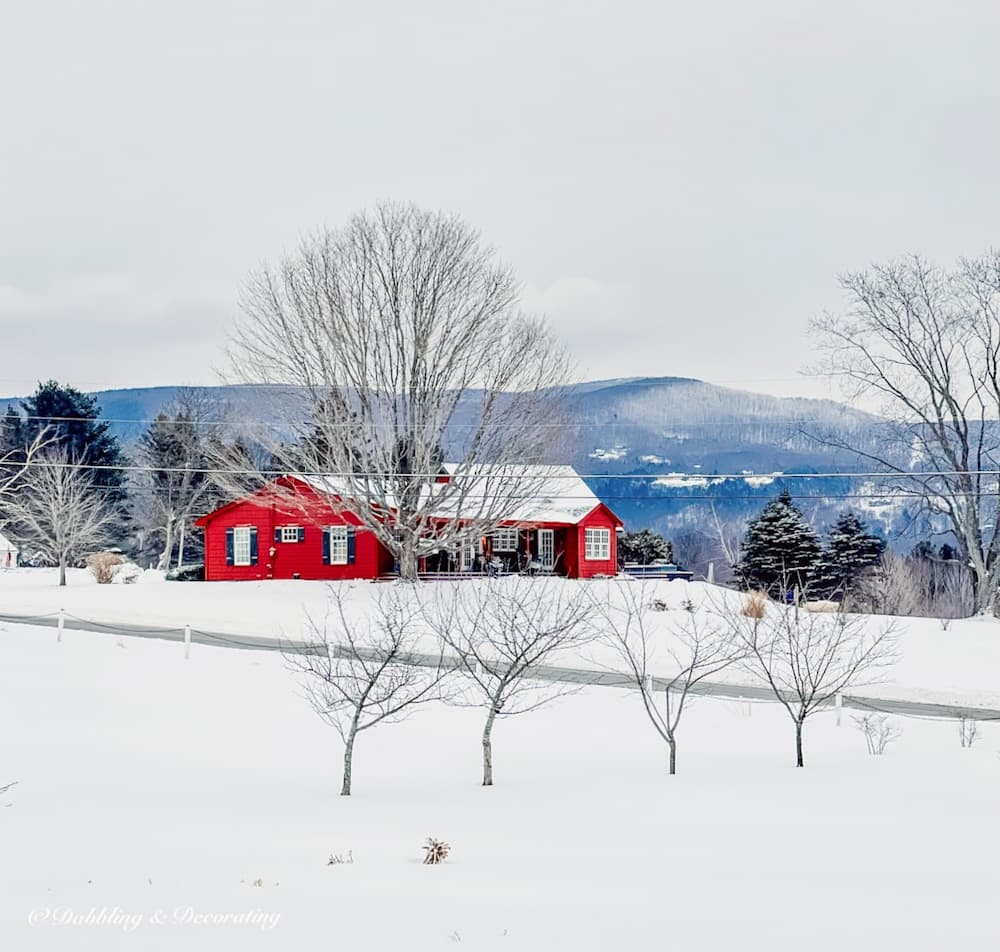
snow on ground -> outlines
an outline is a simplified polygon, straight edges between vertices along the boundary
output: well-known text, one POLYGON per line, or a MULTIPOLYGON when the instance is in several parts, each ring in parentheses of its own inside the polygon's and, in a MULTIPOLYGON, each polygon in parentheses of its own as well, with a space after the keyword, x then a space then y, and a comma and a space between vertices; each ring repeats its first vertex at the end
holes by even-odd
POLYGON ((867 756, 860 733, 824 713, 806 728, 806 769, 794 769, 791 724, 777 706, 702 699, 684 716, 677 777, 665 774, 665 749, 645 720, 635 695, 593 687, 526 716, 500 722, 495 733, 496 788, 479 787, 479 711, 430 705, 402 724, 378 727, 357 741, 354 797, 338 797, 341 748, 335 733, 312 713, 276 654, 196 646, 187 662, 178 644, 71 632, 57 645, 53 630, 6 624, 0 631, 0 780, 20 782, 0 798, 0 937, 10 950, 225 949, 604 949, 627 948, 870 950, 988 949, 1000 938, 996 914, 1000 729, 987 725, 977 746, 961 750, 955 724, 899 719, 904 736, 882 758, 867 756), (421 843, 430 834, 450 841, 453 855, 440 868, 420 865, 421 843), (354 863, 329 867, 328 856, 351 853, 354 863))
MULTIPOLYGON (((55 569, 22 569, 0 573, 0 611, 26 615, 54 613, 61 608, 81 618, 127 625, 135 623, 179 629, 190 622, 196 629, 290 639, 305 637, 309 618, 322 619, 329 600, 330 586, 324 582, 284 581, 193 583, 165 582, 161 573, 146 572, 135 585, 98 586, 88 571, 71 570, 68 587, 59 589, 55 569)), ((983 617, 954 621, 945 632, 936 619, 895 618, 900 640, 900 660, 881 684, 852 690, 853 694, 1000 708, 1000 621, 983 617)), ((650 596, 662 599, 674 611, 663 614, 662 625, 681 619, 680 604, 689 598, 700 607, 738 611, 744 602, 741 594, 705 584, 678 580, 647 583, 650 596)), ((578 585, 601 599, 620 600, 623 588, 641 584, 629 579, 583 582, 538 579, 538 584, 578 585)), ((558 663, 588 667, 606 667, 615 664, 612 654, 590 647, 577 656, 560 655, 558 663)), ((384 584, 339 583, 351 592, 350 598, 358 611, 364 611, 384 584)), ((748 681, 746 674, 731 670, 716 680, 748 681)), ((659 674, 673 674, 668 659, 652 667, 659 674)), ((434 582, 435 586, 483 584, 478 581, 434 582)), ((886 624, 886 618, 874 617, 869 623, 876 626, 886 624)))

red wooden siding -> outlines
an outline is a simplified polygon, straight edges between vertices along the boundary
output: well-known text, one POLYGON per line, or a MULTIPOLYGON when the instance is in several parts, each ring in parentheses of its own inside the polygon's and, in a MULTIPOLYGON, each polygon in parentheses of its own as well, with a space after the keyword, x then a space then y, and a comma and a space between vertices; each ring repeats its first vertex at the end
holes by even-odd
POLYGON ((607 507, 601 504, 574 526, 568 527, 566 535, 566 572, 570 577, 589 578, 598 575, 612 576, 617 574, 617 543, 616 528, 622 524, 607 507), (607 560, 585 559, 585 528, 607 528, 610 534, 609 556, 607 560))
POLYGON ((350 513, 336 512, 316 494, 303 494, 301 503, 293 507, 265 491, 261 491, 246 499, 222 508, 199 522, 205 528, 205 563, 207 580, 292 579, 296 574, 303 579, 339 580, 376 578, 393 570, 393 559, 370 530, 361 527, 358 518, 350 513), (323 526, 347 525, 356 527, 353 564, 323 565, 323 526), (226 530, 241 526, 256 526, 258 537, 258 561, 254 566, 227 565, 226 530), (275 529, 282 526, 299 526, 305 530, 302 542, 275 542, 275 529))
MULTIPOLYGON (((294 505, 267 487, 242 500, 227 505, 197 522, 205 531, 206 580, 243 580, 300 578, 326 580, 371 579, 391 573, 394 567, 393 557, 354 514, 341 511, 305 484, 293 481, 297 497, 294 505), (323 526, 354 526, 354 561, 348 564, 323 565, 323 526), (257 563, 241 566, 227 564, 227 531, 243 526, 251 526, 257 529, 257 563), (302 527, 303 540, 284 542, 275 539, 275 530, 283 526, 302 527)), ((555 530, 556 571, 569 577, 590 578, 599 575, 612 576, 617 573, 617 530, 622 523, 604 504, 600 504, 576 524, 558 523, 543 524, 555 530), (603 528, 609 531, 609 558, 599 560, 585 558, 585 534, 587 528, 603 528)), ((528 534, 533 555, 537 556, 538 523, 532 523, 528 534)))

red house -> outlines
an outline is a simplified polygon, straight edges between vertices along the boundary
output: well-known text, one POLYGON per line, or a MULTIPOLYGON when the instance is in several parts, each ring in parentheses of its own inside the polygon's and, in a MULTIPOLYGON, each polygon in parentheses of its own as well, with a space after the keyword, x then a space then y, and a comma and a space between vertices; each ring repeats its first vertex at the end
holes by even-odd
MULTIPOLYGON (((358 517, 344 508, 326 480, 290 474, 199 519, 195 524, 205 530, 205 574, 207 580, 308 579, 332 580, 369 579, 391 576, 396 569, 392 555, 358 517)), ((538 496, 518 503, 508 518, 489 534, 420 560, 422 573, 449 573, 539 571, 577 578, 614 575, 617 571, 617 534, 623 522, 593 494, 570 466, 544 466, 538 496)), ((439 480, 451 480, 455 467, 446 465, 439 480)))

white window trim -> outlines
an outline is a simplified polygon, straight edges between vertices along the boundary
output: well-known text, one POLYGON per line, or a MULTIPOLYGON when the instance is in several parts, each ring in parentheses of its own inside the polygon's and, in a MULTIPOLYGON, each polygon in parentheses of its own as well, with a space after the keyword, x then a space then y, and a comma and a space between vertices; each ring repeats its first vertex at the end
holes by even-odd
POLYGON ((592 561, 609 561, 611 557, 610 536, 611 529, 596 527, 585 528, 585 560, 592 561))
POLYGON ((233 531, 233 565, 243 567, 252 565, 252 548, 251 543, 252 527, 248 526, 236 526, 233 531))
POLYGON ((492 532, 493 542, 493 552, 517 552, 519 537, 519 530, 515 527, 505 527, 496 529, 492 532))
POLYGON ((330 565, 348 565, 348 526, 329 526, 324 530, 328 533, 330 561, 330 565))
POLYGON ((298 543, 300 526, 280 526, 280 542, 285 543, 298 543))

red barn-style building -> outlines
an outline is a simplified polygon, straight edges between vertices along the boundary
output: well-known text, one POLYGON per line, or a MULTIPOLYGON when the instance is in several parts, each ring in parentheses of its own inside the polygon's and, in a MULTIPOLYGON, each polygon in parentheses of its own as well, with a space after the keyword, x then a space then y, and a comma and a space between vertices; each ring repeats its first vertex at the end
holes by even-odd
MULTIPOLYGON (((195 522, 205 533, 205 576, 207 580, 313 579, 322 580, 374 579, 395 574, 394 558, 357 516, 340 505, 341 499, 322 478, 290 474, 216 510, 195 522)), ((516 503, 509 518, 488 534, 421 560, 422 574, 536 571, 580 578, 617 574, 617 534, 623 522, 595 496, 570 466, 538 467, 540 492, 531 499, 516 503)), ((456 468, 446 464, 438 480, 450 480, 456 468)))

